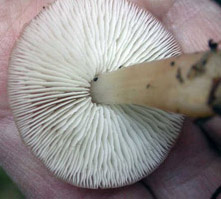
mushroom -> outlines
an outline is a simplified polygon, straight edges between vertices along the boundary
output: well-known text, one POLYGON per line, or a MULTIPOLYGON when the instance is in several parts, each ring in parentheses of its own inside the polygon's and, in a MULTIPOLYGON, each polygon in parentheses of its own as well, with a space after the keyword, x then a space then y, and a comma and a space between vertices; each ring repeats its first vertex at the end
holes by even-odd
POLYGON ((216 113, 221 114, 221 52, 216 49, 212 49, 211 51, 201 52, 190 54, 186 54, 171 58, 136 65, 122 70, 104 74, 99 76, 99 81, 92 82, 91 91, 92 98, 95 103, 110 104, 135 104, 145 106, 152 106, 163 110, 180 113, 193 117, 208 117, 213 115, 216 113))
POLYGON ((178 114, 166 112, 159 109, 134 105, 109 105, 94 103, 91 96, 91 82, 98 81, 100 74, 117 70, 121 67, 126 67, 136 64, 175 56, 181 54, 181 49, 173 37, 156 18, 146 11, 129 2, 122 0, 65 0, 57 1, 42 12, 26 27, 16 44, 11 55, 9 66, 9 73, 8 92, 12 111, 20 134, 24 142, 55 176, 79 187, 94 188, 108 188, 124 186, 136 182, 152 172, 162 163, 178 136, 183 122, 183 116, 178 114))

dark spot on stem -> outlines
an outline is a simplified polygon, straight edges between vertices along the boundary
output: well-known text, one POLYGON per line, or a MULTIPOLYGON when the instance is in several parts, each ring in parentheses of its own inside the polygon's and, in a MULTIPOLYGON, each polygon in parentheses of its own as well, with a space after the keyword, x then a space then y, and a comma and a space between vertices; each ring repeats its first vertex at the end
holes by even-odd
POLYGON ((199 63, 192 65, 192 66, 189 71, 187 75, 188 78, 191 79, 192 79, 204 73, 205 71, 205 67, 204 67, 205 65, 207 61, 205 60, 204 62, 205 64, 201 63, 199 65, 199 63))
POLYGON ((151 84, 149 82, 146 87, 147 89, 151 87, 151 84))
POLYGON ((214 112, 220 115, 221 115, 221 78, 215 78, 214 80, 213 78, 212 86, 208 100, 208 105, 212 108, 214 112))
POLYGON ((120 69, 124 66, 122 65, 118 68, 120 69))
POLYGON ((210 58, 211 53, 206 53, 200 58, 199 62, 198 60, 195 64, 193 64, 187 74, 187 78, 191 79, 195 79, 194 78, 204 74, 206 71, 206 67, 208 62, 209 56, 210 58))
POLYGON ((210 50, 214 51, 217 50, 218 46, 218 43, 214 42, 211 38, 208 42, 208 47, 209 45, 210 50))
POLYGON ((175 62, 173 61, 169 64, 172 66, 176 65, 175 64, 175 62))
POLYGON ((176 77, 180 83, 184 83, 184 81, 181 73, 181 69, 179 68, 178 67, 176 77))
POLYGON ((221 78, 214 78, 212 84, 212 86, 210 96, 208 102, 208 104, 212 104, 213 102, 216 98, 215 94, 216 94, 217 89, 221 84, 221 78))
POLYGON ((98 79, 98 77, 96 77, 92 80, 95 81, 99 80, 98 79))

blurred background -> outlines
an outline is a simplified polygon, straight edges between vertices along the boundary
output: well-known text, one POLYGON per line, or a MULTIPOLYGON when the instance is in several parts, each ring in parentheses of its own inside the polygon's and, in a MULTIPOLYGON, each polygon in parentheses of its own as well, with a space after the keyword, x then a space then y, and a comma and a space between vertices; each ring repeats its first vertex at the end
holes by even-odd
POLYGON ((7 175, 4 171, 0 166, 0 199, 25 199, 25 198, 17 187, 11 180, 8 175, 7 175))

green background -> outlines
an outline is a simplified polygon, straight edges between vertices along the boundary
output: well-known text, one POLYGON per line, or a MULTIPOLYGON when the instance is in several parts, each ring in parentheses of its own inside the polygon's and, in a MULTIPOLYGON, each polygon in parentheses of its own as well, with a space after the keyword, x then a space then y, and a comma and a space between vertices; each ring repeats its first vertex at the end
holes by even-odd
POLYGON ((17 187, 11 180, 1 167, 0 168, 0 199, 23 199, 25 198, 21 193, 17 187))

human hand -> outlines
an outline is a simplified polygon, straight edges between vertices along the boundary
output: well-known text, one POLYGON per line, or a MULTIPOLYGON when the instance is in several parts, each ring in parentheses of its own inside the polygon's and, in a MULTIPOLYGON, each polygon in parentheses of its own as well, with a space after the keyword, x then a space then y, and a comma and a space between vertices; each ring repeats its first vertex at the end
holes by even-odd
MULTIPOLYGON (((221 180, 221 162, 220 153, 214 148, 215 144, 211 145, 210 141, 190 119, 186 120, 181 134, 175 146, 163 164, 154 172, 149 176, 136 184, 123 188, 107 190, 91 190, 78 188, 63 182, 52 176, 39 161, 30 152, 24 145, 19 137, 12 117, 9 108, 6 92, 8 59, 13 45, 21 30, 24 24, 34 17, 47 3, 53 2, 53 0, 21 0, 19 1, 14 0, 10 1, 5 1, 0 6, 0 92, 0 163, 25 194, 27 198, 114 198, 118 199, 125 198, 154 198, 153 194, 158 198, 210 198, 212 194, 220 184, 221 180)), ((136 3, 150 11, 161 20, 174 35, 182 47, 184 52, 190 52, 206 50, 207 46, 207 42, 211 37, 216 41, 220 40, 221 30, 221 12, 219 7, 214 3, 208 0, 156 0, 132 0, 136 3)), ((216 146, 221 146, 217 139, 221 137, 220 118, 214 118, 206 127, 212 140, 217 141, 216 146)))

